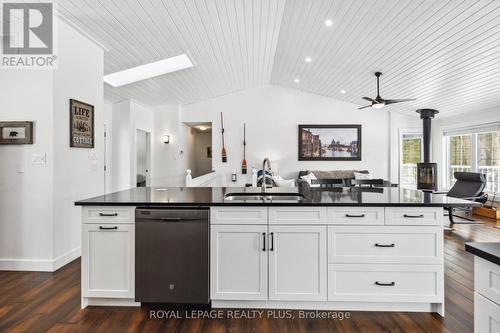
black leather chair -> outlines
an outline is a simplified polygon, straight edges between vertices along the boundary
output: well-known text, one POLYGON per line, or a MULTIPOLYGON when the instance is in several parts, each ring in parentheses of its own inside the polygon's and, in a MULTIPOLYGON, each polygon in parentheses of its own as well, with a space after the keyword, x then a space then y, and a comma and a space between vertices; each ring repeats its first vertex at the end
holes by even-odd
MULTIPOLYGON (((479 202, 483 204, 487 202, 487 195, 484 191, 486 184, 486 175, 480 173, 466 172, 455 172, 454 175, 456 181, 452 188, 448 192, 444 192, 448 195, 446 196, 479 202)), ((450 227, 455 223, 462 224, 466 224, 469 222, 455 222, 453 216, 453 207, 447 207, 450 225, 450 227)))

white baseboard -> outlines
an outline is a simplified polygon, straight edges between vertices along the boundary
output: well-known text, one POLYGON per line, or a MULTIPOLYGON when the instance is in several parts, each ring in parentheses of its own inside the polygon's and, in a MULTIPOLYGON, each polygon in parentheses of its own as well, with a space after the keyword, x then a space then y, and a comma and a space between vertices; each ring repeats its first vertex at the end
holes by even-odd
POLYGON ((400 302, 358 302, 354 301, 350 302, 332 301, 246 301, 211 300, 212 308, 229 308, 242 309, 246 308, 255 309, 287 309, 310 310, 337 311, 381 311, 404 312, 437 312, 444 317, 444 304, 440 303, 422 303, 400 302))
POLYGON ((77 247, 63 254, 56 258, 55 259, 53 263, 53 270, 55 271, 69 263, 81 256, 81 247, 77 247))
POLYGON ((77 258, 81 255, 81 249, 82 248, 78 247, 67 252, 58 257, 53 260, 47 259, 22 259, 0 258, 0 270, 5 271, 30 271, 53 272, 67 264, 77 258))
POLYGON ((0 258, 0 270, 7 271, 31 271, 54 272, 54 260, 38 259, 14 259, 0 258))
POLYGON ((142 303, 137 302, 133 299, 111 298, 90 298, 82 297, 81 306, 82 310, 88 306, 112 306, 116 307, 118 306, 129 307, 140 307, 142 303))

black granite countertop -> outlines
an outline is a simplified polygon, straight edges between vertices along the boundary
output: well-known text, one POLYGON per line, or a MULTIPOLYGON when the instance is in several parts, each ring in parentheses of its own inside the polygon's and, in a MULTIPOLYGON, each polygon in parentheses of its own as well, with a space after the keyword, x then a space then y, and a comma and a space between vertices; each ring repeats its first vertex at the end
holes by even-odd
POLYGON ((465 250, 477 256, 496 264, 500 266, 500 242, 470 242, 465 244, 465 250))
POLYGON ((385 188, 362 188, 358 187, 325 189, 311 188, 302 189, 296 188, 276 188, 268 189, 268 193, 285 192, 292 194, 299 193, 303 195, 304 199, 299 201, 293 200, 265 200, 227 200, 224 196, 233 193, 241 193, 256 194, 260 193, 260 188, 210 187, 172 187, 162 188, 140 187, 78 201, 74 204, 81 206, 136 206, 147 207, 170 206, 219 206, 223 205, 276 206, 418 206, 439 207, 462 206, 479 206, 479 204, 469 201, 448 197, 442 194, 433 194, 415 190, 391 187, 385 188))

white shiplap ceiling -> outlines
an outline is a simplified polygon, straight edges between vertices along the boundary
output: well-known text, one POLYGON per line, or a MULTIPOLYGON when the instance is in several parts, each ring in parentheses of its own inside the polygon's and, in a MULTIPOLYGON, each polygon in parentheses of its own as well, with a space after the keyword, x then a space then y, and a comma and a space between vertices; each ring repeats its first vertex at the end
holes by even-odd
POLYGON ((189 55, 196 67, 119 88, 104 87, 106 99, 112 102, 130 98, 151 106, 174 101, 186 104, 269 83, 306 91, 366 106, 361 96, 375 97, 375 80, 372 73, 377 70, 384 73, 381 79, 381 95, 385 98, 417 98, 417 101, 388 107, 395 110, 408 111, 423 107, 435 108, 448 115, 500 106, 500 0, 232 0, 58 0, 60 14, 108 48, 105 54, 105 74, 185 53, 189 55), (334 22, 329 28, 323 24, 327 18, 334 22), (304 62, 305 57, 311 57, 311 62, 304 62), (293 83, 299 77, 300 83, 293 83))

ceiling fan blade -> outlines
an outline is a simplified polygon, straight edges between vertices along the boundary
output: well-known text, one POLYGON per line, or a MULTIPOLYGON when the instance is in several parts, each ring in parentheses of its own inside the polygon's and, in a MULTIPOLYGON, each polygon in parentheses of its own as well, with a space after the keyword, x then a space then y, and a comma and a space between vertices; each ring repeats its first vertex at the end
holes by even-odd
POLYGON ((387 99, 389 100, 385 100, 385 102, 386 106, 388 104, 392 104, 404 102, 414 101, 417 99, 387 99))
POLYGON ((365 106, 358 108, 358 110, 366 108, 371 107, 371 105, 366 105, 368 106, 365 106))
POLYGON ((371 98, 367 97, 363 97, 361 98, 370 102, 375 102, 375 100, 371 98))

